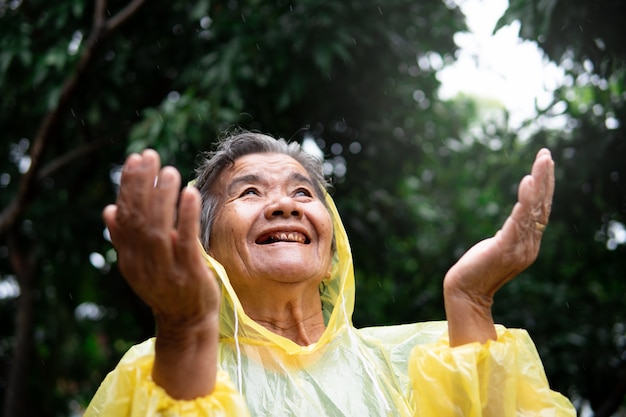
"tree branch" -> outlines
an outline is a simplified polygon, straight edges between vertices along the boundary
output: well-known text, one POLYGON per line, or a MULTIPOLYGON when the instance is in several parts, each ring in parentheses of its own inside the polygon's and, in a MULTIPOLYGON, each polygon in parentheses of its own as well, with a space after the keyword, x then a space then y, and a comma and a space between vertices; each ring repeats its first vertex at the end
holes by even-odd
POLYGON ((136 13, 139 8, 145 3, 145 0, 133 0, 123 9, 106 22, 106 29, 108 32, 112 32, 116 30, 132 16, 136 13))
POLYGON ((104 27, 105 21, 106 12, 107 0, 97 0, 94 10, 93 21, 93 26, 95 30, 101 30, 102 27, 104 27))
POLYGON ((99 149, 107 144, 112 142, 114 140, 108 138, 90 142, 72 150, 51 161, 41 168, 38 173, 37 180, 40 181, 43 179, 52 175, 64 166, 77 159, 99 149))
POLYGON ((31 198, 38 180, 41 176, 39 172, 42 164, 41 158, 56 129, 63 114, 67 111, 68 107, 85 75, 89 66, 93 62, 95 54, 103 39, 109 36, 139 10, 146 0, 132 0, 128 5, 109 20, 105 21, 106 0, 97 0, 94 13, 93 27, 77 66, 75 73, 65 81, 56 107, 48 112, 40 125, 33 142, 30 153, 31 164, 28 171, 21 178, 17 193, 13 199, 0 213, 0 236, 4 235, 14 224, 19 216, 26 208, 31 198))

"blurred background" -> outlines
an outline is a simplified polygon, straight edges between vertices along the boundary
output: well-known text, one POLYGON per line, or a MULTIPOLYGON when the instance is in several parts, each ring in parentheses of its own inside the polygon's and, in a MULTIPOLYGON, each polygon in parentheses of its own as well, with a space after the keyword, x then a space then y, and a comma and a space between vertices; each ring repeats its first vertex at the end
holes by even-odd
POLYGON ((333 193, 352 242, 357 282, 355 325, 363 326, 444 319, 441 283, 447 269, 474 243, 495 233, 512 208, 519 180, 527 172, 538 148, 548 146, 556 162, 557 187, 552 215, 537 262, 497 294, 494 311, 496 321, 510 327, 525 327, 535 341, 552 387, 570 397, 582 416, 626 416, 626 179, 625 2, 618 0, 407 1, 243 0, 208 1, 80 0, 34 1, 0 0, 0 398, 3 416, 79 416, 106 374, 130 346, 154 334, 151 313, 132 293, 117 270, 115 254, 100 216, 103 206, 114 201, 122 162, 128 153, 152 146, 167 164, 178 166, 185 180, 192 180, 199 153, 208 150, 223 131, 238 126, 301 142, 325 159, 324 170, 335 186, 333 193))

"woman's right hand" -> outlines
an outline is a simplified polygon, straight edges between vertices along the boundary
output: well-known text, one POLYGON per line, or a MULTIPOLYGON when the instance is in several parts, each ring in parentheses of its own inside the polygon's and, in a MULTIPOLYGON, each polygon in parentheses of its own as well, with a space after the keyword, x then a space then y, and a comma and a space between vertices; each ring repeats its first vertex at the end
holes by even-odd
POLYGON ((181 176, 174 167, 161 168, 159 155, 154 150, 146 150, 140 154, 133 154, 128 157, 123 167, 120 192, 115 204, 107 206, 102 213, 118 255, 118 262, 121 273, 138 296, 152 309, 157 326, 156 352, 153 379, 174 398, 189 399, 209 394, 214 388, 216 373, 220 290, 214 275, 206 264, 199 241, 200 194, 194 187, 188 187, 180 194, 181 176))

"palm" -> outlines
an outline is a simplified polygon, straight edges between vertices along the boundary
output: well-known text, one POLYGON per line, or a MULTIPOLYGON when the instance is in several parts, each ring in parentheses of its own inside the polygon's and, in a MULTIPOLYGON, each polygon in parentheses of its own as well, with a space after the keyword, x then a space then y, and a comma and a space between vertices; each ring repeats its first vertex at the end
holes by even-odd
POLYGON ((159 324, 171 323, 175 326, 203 321, 209 313, 216 313, 219 300, 219 291, 217 283, 204 261, 198 239, 199 227, 199 196, 196 190, 187 190, 179 197, 180 175, 173 167, 161 168, 158 155, 151 150, 140 155, 132 155, 125 165, 120 193, 115 205, 105 208, 104 219, 111 233, 112 240, 117 249, 120 269, 131 287, 152 309, 159 324))
POLYGON ((542 149, 537 155, 530 174, 523 178, 518 188, 518 201, 501 229, 492 237, 482 241, 474 246, 447 272, 444 282, 444 292, 447 316, 449 321, 451 343, 458 344, 494 338, 493 322, 491 316, 491 306, 495 292, 534 262, 538 254, 544 227, 547 223, 551 208, 554 185, 554 166, 550 153, 547 149, 542 149))

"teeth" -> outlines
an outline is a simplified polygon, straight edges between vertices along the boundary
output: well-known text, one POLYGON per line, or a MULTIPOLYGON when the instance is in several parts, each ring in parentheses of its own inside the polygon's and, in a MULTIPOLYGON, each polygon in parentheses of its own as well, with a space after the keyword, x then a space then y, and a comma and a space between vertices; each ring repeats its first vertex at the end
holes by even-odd
POLYGON ((285 241, 292 242, 305 243, 305 236, 300 233, 292 232, 286 233, 288 232, 279 232, 281 233, 276 233, 271 236, 271 239, 275 241, 285 241))

